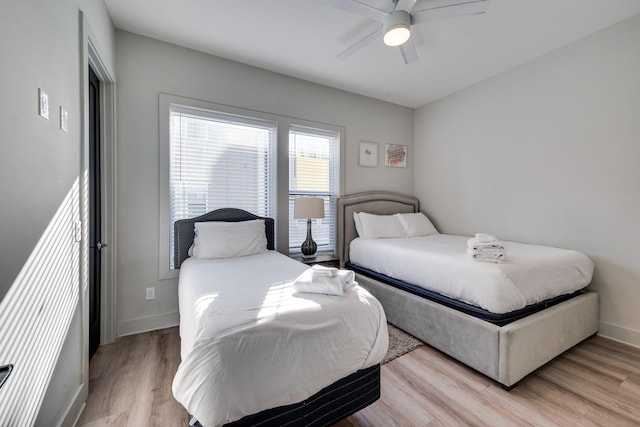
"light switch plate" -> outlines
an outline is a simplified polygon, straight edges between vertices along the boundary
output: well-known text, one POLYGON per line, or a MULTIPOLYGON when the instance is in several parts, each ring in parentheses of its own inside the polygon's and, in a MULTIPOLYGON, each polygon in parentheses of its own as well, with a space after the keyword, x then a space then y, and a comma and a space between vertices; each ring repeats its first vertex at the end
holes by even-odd
POLYGON ((49 118, 49 108, 48 95, 40 88, 38 89, 39 99, 39 115, 48 120, 49 118))
POLYGON ((74 238, 75 242, 81 242, 82 240, 82 223, 79 221, 75 221, 73 227, 74 238))
POLYGON ((60 113, 60 129, 65 132, 68 132, 68 115, 67 111, 61 106, 59 107, 60 113))

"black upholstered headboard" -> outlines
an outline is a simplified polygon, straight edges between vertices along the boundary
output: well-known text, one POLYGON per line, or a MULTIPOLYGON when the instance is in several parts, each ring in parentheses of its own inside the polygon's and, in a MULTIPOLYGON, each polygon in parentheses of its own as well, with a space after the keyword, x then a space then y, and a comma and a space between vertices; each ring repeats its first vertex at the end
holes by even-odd
POLYGON ((275 249, 274 242, 274 220, 271 218, 257 216, 244 210, 233 208, 225 208, 214 210, 194 218, 179 220, 174 223, 174 262, 175 268, 179 268, 184 260, 189 257, 188 251, 192 244, 194 239, 194 223, 199 222, 218 221, 233 222, 237 222, 261 219, 265 221, 265 232, 267 240, 267 249, 271 250, 275 249))

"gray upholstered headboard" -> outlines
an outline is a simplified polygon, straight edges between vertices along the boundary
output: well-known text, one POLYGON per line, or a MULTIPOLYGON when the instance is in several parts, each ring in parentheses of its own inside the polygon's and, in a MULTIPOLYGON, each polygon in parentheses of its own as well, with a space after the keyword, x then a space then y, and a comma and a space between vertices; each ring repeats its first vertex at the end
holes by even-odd
POLYGON ((274 221, 272 218, 260 217, 243 210, 234 208, 224 208, 215 210, 194 218, 179 220, 174 223, 174 262, 175 268, 179 268, 184 260, 189 257, 188 251, 192 244, 194 239, 194 223, 198 222, 217 221, 236 222, 260 219, 265 220, 265 230, 267 241, 267 249, 274 250, 274 221))
POLYGON ((337 226, 338 230, 338 255, 340 259, 340 265, 343 266, 349 259, 349 246, 351 241, 357 237, 353 216, 353 212, 364 212, 381 215, 388 215, 396 213, 412 213, 419 212, 419 202, 417 198, 398 193, 386 192, 364 192, 345 196, 338 198, 337 226))

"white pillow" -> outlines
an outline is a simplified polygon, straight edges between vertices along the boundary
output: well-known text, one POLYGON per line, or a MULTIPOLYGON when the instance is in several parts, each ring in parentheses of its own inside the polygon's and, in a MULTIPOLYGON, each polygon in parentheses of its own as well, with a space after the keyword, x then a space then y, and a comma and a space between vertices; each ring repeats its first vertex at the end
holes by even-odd
POLYGON ((422 212, 415 213, 395 214, 402 226, 406 236, 409 237, 425 236, 433 234, 439 234, 437 230, 426 216, 422 212))
POLYGON ((249 220, 251 221, 233 222, 216 221, 206 222, 195 222, 195 234, 193 246, 193 257, 200 259, 210 259, 227 258, 244 256, 266 252, 267 250, 267 243, 264 220, 249 220))
POLYGON ((393 215, 377 215, 361 212, 359 216, 363 233, 363 237, 366 239, 391 238, 403 238, 407 236, 404 230, 398 219, 393 215))
POLYGON ((359 213, 355 212, 354 211, 353 216, 356 230, 359 237, 366 238, 364 235, 364 231, 362 225, 359 215, 359 213))

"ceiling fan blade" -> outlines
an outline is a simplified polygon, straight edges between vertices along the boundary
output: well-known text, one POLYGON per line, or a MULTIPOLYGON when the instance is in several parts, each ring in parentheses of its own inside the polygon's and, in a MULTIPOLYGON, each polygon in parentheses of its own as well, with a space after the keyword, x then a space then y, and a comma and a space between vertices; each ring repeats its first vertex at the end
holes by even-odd
POLYGON ((382 35, 382 28, 380 27, 357 42, 338 55, 336 57, 342 60, 346 59, 359 50, 375 40, 381 39, 382 35))
POLYGON ((411 24, 416 24, 437 19, 484 13, 489 6, 490 0, 472 0, 456 4, 415 11, 411 13, 411 24))
POLYGON ((414 62, 418 60, 418 55, 413 43, 410 38, 408 41, 403 44, 399 46, 401 54, 405 63, 408 64, 414 62))
POLYGON ((416 0, 398 0, 394 9, 394 11, 399 10, 403 10, 409 12, 412 10, 416 3, 416 0))
POLYGON ((356 0, 321 0, 321 3, 325 4, 357 14, 375 20, 381 21, 388 13, 388 12, 381 10, 360 2, 356 0))

